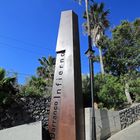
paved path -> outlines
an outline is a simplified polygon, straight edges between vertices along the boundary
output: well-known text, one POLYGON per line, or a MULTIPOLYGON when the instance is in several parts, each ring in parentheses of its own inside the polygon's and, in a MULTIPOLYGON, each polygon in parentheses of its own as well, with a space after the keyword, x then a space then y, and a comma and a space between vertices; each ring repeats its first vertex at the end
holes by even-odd
POLYGON ((115 134, 108 139, 109 140, 140 140, 140 120, 136 122, 130 126, 123 130, 115 134))

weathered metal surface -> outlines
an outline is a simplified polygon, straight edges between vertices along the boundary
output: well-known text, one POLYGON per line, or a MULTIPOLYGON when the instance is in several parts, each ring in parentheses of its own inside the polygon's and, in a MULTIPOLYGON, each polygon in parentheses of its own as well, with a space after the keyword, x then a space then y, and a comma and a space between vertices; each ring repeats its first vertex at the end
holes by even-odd
POLYGON ((57 54, 56 64, 55 71, 52 95, 51 107, 49 121, 49 130, 52 140, 83 140, 85 139, 84 132, 84 115, 82 99, 81 82, 81 71, 80 58, 79 39, 78 22, 78 18, 76 14, 75 14, 71 11, 66 11, 62 12, 61 17, 59 31, 56 50, 57 54))

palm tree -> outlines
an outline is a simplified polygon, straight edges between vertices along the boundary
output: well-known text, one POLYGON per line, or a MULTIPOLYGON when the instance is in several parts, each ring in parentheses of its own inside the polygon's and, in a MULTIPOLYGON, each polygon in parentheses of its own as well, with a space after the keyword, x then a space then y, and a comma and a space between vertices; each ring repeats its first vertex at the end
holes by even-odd
POLYGON ((51 95, 51 88, 49 87, 48 86, 45 79, 44 79, 40 77, 37 77, 33 76, 31 77, 30 78, 25 85, 21 87, 21 92, 19 93, 23 96, 42 96, 47 97, 51 95))
POLYGON ((14 96, 17 92, 16 83, 16 77, 6 77, 6 71, 2 68, 0 68, 0 104, 1 104, 5 103, 8 99, 12 97, 13 94, 14 96))
MULTIPOLYGON (((102 54, 102 50, 101 46, 99 46, 98 42, 104 34, 105 30, 109 27, 109 19, 108 21, 107 17, 109 13, 109 10, 104 11, 104 3, 100 3, 100 4, 94 2, 91 6, 90 4, 89 15, 90 30, 92 41, 92 43, 93 45, 98 47, 99 51, 100 62, 101 68, 101 73, 104 74, 104 68, 102 54)), ((84 26, 85 32, 88 33, 88 25, 86 21, 84 24, 84 26)), ((87 15, 85 11, 83 18, 87 19, 87 15)))
POLYGON ((47 82, 51 84, 52 84, 53 79, 54 75, 55 63, 55 58, 51 56, 49 56, 47 60, 46 57, 41 57, 43 58, 39 59, 39 61, 41 65, 41 67, 40 65, 37 69, 37 75, 42 78, 45 79, 46 79, 47 82))

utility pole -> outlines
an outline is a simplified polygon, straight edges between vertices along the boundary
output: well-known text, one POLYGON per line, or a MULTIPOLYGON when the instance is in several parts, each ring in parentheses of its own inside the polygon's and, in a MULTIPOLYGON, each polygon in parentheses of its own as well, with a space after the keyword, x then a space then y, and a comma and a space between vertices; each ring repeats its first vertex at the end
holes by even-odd
POLYGON ((91 140, 96 140, 96 126, 95 115, 94 100, 94 67, 93 63, 94 51, 92 49, 92 44, 91 35, 90 22, 89 18, 88 5, 88 0, 85 0, 86 11, 87 19, 88 36, 88 49, 85 54, 88 56, 89 60, 89 64, 90 78, 91 95, 92 106, 91 115, 91 122, 92 120, 91 127, 91 140))

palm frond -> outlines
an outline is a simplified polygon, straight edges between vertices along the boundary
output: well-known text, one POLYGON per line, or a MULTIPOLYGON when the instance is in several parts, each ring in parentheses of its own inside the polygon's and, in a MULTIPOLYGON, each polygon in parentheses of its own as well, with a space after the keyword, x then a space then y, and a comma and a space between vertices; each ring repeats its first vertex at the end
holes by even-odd
POLYGON ((99 5, 98 3, 98 12, 101 13, 104 11, 104 3, 100 3, 99 5))
POLYGON ((0 68, 0 80, 3 80, 6 74, 5 70, 2 68, 0 68))

